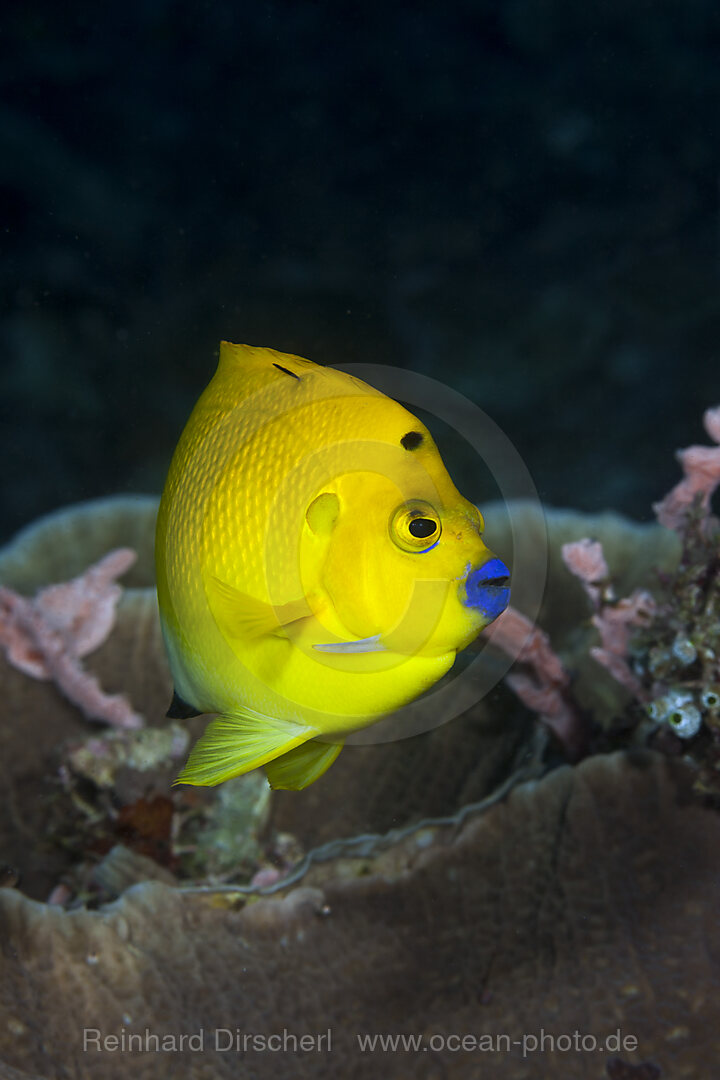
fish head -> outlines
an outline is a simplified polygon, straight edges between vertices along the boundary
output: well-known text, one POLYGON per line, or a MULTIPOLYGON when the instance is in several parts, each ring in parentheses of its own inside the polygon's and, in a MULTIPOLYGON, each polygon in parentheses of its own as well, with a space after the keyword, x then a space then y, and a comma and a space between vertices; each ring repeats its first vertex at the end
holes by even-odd
POLYGON ((412 439, 395 434, 384 443, 375 439, 372 466, 358 450, 354 468, 335 477, 332 489, 314 499, 307 520, 321 522, 316 531, 326 530, 327 542, 319 577, 339 624, 350 635, 360 639, 378 637, 387 649, 405 654, 436 655, 465 648, 509 603, 509 570, 483 541, 484 522, 478 509, 457 491, 428 430, 413 417, 412 439))

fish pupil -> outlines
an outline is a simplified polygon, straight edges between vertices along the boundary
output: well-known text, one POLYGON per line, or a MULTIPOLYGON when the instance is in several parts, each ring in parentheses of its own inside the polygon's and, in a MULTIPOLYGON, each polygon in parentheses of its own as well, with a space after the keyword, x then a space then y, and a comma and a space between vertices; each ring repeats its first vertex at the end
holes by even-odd
POLYGON ((412 520, 408 526, 408 530, 413 537, 420 539, 424 539, 433 535, 437 528, 437 524, 433 520, 426 518, 419 517, 412 520))

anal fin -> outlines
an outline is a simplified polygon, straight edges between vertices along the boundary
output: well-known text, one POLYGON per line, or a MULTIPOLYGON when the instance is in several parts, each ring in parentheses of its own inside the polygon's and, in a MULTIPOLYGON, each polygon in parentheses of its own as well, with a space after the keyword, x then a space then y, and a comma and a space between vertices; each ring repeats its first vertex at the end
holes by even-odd
POLYGON ((314 782, 332 765, 343 747, 343 742, 335 743, 325 743, 312 739, 267 763, 264 768, 272 789, 301 790, 314 782))

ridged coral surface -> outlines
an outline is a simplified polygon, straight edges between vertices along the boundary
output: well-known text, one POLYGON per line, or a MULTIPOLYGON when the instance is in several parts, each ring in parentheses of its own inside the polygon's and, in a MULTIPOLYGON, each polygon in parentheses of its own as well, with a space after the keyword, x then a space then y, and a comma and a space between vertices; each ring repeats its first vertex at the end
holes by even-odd
MULTIPOLYGON (((720 1069, 715 988, 720 980, 720 817, 691 796, 693 772, 680 762, 644 750, 597 756, 514 789, 505 801, 453 825, 421 827, 389 846, 369 843, 363 858, 347 858, 344 850, 313 866, 285 898, 259 900, 191 894, 156 882, 137 885, 108 907, 72 911, 35 902, 19 890, 44 899, 86 853, 58 846, 58 822, 71 808, 57 771, 67 741, 87 737, 88 725, 52 687, 4 667, 0 757, 7 781, 0 807, 0 849, 22 875, 20 888, 0 888, 0 1080, 173 1077, 190 1080, 230 1077, 447 1077, 474 1080, 490 1068, 505 1080, 707 1078, 720 1069), (212 1052, 216 1027, 249 1034, 332 1032, 332 1053, 212 1052), (205 1052, 82 1052, 82 1027, 99 1028, 103 1035, 205 1033, 205 1052), (354 1037, 362 1033, 437 1036, 428 1051, 362 1054, 354 1037), (601 1049, 522 1053, 522 1036, 539 1037, 543 1028, 550 1036, 589 1036, 601 1049), (440 1036, 509 1036, 509 1050, 460 1052, 439 1048, 440 1036), (638 1043, 636 1051, 618 1053, 601 1041, 618 1030, 638 1043)), ((350 748, 334 769, 304 793, 281 793, 273 800, 272 825, 298 839, 301 851, 348 836, 402 826, 433 815, 457 816, 513 772, 532 749, 532 717, 499 688, 463 717, 412 740, 350 748)), ((0 555, 0 579, 26 592, 70 576, 114 546, 130 543, 140 554, 121 602, 114 632, 87 664, 109 690, 123 690, 154 726, 161 725, 170 690, 149 574, 154 500, 108 500, 41 522, 0 555)), ((567 656, 577 655, 576 636, 587 611, 582 589, 561 564, 560 545, 588 534, 599 538, 622 592, 644 583, 651 564, 672 563, 678 552, 672 535, 609 515, 596 518, 550 511, 548 588, 540 622, 567 656)), ((170 790, 170 763, 163 772, 117 772, 113 795, 126 803, 170 790)), ((579 670, 574 686, 592 703, 600 692, 596 666, 579 670)), ((485 517, 496 548, 509 559, 509 539, 492 509, 485 517)), ((545 527, 542 517, 528 512, 522 528, 530 538, 545 527)))
MULTIPOLYGON (((706 1078, 720 1068, 716 993, 720 970, 720 864, 720 821, 715 813, 683 802, 684 771, 653 755, 597 757, 514 791, 508 799, 462 829, 410 838, 369 866, 363 878, 312 880, 282 900, 261 900, 236 912, 157 884, 140 884, 102 913, 52 911, 8 889, 0 893, 2 946, 0 1053, 8 1066, 27 1076, 121 1080, 171 1074, 179 1080, 212 1077, 449 1077, 475 1079, 491 1066, 506 1080, 532 1080, 554 1075, 604 1079, 612 1052, 521 1053, 519 1045, 506 1052, 360 1053, 356 1033, 474 1034, 579 1033, 601 1039, 618 1030, 637 1039, 637 1052, 621 1056, 634 1063, 654 1061, 666 1077, 706 1078), (161 1035, 205 1031, 206 1053, 82 1052, 82 1026, 98 1028, 104 1034, 150 1030, 161 1035), (332 1032, 332 1051, 291 1054, 216 1052, 211 1049, 216 1027, 245 1032, 332 1032)), ((15 1074, 0 1066, 3 1080, 15 1074)))

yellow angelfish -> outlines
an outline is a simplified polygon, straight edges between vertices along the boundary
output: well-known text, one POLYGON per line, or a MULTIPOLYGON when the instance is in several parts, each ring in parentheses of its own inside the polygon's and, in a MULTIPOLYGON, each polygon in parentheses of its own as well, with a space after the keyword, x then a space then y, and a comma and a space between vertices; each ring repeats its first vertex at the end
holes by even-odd
POLYGON ((342 748, 344 737, 417 697, 451 668, 457 654, 508 605, 508 570, 482 542, 483 521, 477 509, 456 491, 428 429, 404 407, 351 375, 270 349, 222 343, 216 374, 194 408, 174 454, 159 510, 156 551, 159 609, 175 687, 171 716, 218 713, 194 748, 178 782, 210 786, 263 765, 272 787, 300 789, 313 782, 330 766, 342 748))

